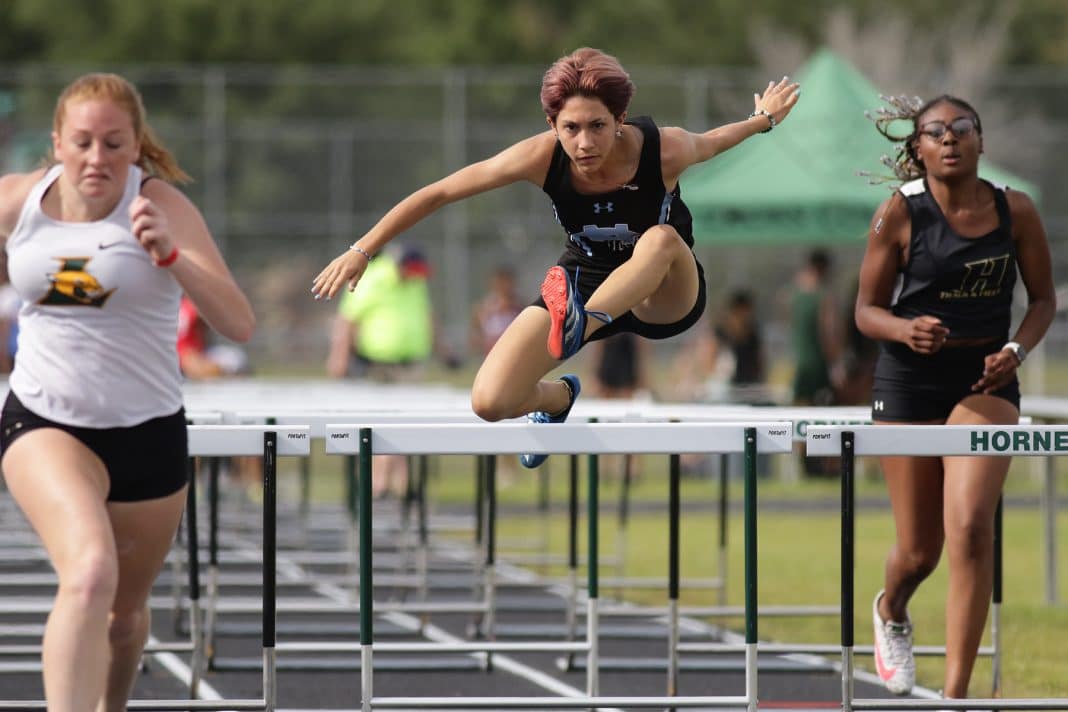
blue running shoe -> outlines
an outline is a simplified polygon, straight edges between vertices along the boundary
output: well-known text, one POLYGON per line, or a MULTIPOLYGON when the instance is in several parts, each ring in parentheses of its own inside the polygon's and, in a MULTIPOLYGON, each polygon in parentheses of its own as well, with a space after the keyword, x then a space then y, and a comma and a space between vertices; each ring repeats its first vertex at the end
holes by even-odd
POLYGON ((603 312, 586 310, 580 294, 577 289, 578 267, 572 280, 564 268, 558 265, 548 271, 541 287, 541 294, 550 316, 551 324, 547 345, 548 351, 553 358, 560 360, 566 359, 578 352, 585 342, 587 316, 591 316, 607 324, 612 322, 612 317, 603 312))
MULTIPOLYGON (((527 414, 528 422, 535 423, 561 423, 565 422, 581 390, 580 382, 577 376, 572 374, 566 374, 559 379, 567 386, 569 393, 569 402, 566 408, 557 414, 553 415, 543 411, 538 411, 527 414)), ((519 458, 522 465, 527 468, 535 468, 539 466, 547 459, 548 455, 544 454, 522 454, 519 458)))

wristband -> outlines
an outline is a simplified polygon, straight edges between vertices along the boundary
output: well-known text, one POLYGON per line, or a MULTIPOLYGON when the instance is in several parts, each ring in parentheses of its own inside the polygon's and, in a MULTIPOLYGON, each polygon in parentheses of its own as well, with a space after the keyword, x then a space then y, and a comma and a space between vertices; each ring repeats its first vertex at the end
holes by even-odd
POLYGON ((1014 341, 1009 341, 1002 348, 1002 350, 1009 350, 1013 352, 1018 361, 1018 365, 1022 365, 1027 355, 1026 349, 1020 344, 1014 341))
POLYGON ((171 253, 166 257, 155 262, 155 266, 163 268, 169 267, 171 265, 179 258, 179 248, 175 245, 173 248, 171 253))
POLYGON ((349 249, 358 253, 364 256, 369 263, 373 257, 370 254, 357 244, 355 242, 349 249))
POLYGON ((763 116, 767 118, 769 123, 769 127, 759 132, 761 133, 766 133, 771 131, 775 127, 777 122, 772 114, 766 110, 761 108, 753 111, 747 118, 751 119, 757 116, 763 116))

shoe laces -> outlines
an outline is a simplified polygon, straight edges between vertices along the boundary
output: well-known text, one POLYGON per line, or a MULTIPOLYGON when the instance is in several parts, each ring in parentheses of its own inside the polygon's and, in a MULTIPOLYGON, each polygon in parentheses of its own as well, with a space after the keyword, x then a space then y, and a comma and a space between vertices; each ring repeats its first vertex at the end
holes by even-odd
POLYGON ((902 662, 906 661, 910 658, 912 649, 912 627, 907 623, 885 622, 884 626, 885 638, 891 654, 892 658, 895 662, 902 662))

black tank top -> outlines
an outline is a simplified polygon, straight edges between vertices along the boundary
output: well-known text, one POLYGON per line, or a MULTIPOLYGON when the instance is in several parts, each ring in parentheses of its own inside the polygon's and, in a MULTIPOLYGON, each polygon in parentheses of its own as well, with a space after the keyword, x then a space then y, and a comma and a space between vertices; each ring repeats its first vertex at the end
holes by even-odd
POLYGON ((638 117, 628 122, 641 130, 644 137, 637 173, 626 185, 610 192, 593 195, 580 194, 574 189, 571 178, 571 160, 558 142, 542 189, 551 197, 556 218, 570 237, 567 249, 580 265, 591 264, 617 266, 631 257, 636 240, 646 231, 656 224, 671 224, 689 246, 693 247, 692 218, 688 209, 681 200, 679 186, 669 193, 665 187, 662 173, 659 129, 650 117, 638 117))
POLYGON ((1017 270, 1010 212, 1004 189, 988 183, 993 188, 999 224, 992 232, 973 238, 962 237, 952 229, 923 179, 916 179, 898 189, 906 199, 911 218, 911 235, 908 263, 899 274, 891 309, 895 315, 909 319, 924 315, 938 317, 949 330, 949 338, 1006 337, 1011 321, 1011 305, 1017 270))

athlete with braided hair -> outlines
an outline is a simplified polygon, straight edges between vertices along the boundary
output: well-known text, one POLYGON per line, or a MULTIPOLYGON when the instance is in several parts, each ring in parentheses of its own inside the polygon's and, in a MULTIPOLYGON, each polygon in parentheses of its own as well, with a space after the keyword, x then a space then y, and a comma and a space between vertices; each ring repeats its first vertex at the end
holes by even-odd
MULTIPOLYGON (((895 96, 875 120, 880 132, 901 144, 897 155, 884 161, 904 183, 875 211, 860 272, 855 318, 861 333, 880 342, 872 395, 874 422, 972 425, 1017 424, 1020 398, 1017 370, 1048 329, 1056 308, 1047 236, 1034 204, 1026 194, 980 179, 978 169, 984 142, 978 113, 964 100, 944 94, 926 103, 895 96), (1018 270, 1027 292, 1026 312, 1010 339, 1010 309, 1018 270), (897 137, 888 129, 901 117, 910 121, 911 133, 897 137)), ((966 697, 992 593, 994 515, 1011 459, 1007 457, 881 457, 895 522, 897 540, 886 561, 884 589, 873 600, 876 669, 891 693, 906 694, 913 688, 915 673, 908 602, 922 581, 935 569, 944 545, 950 566, 946 613, 945 697, 966 697)))

